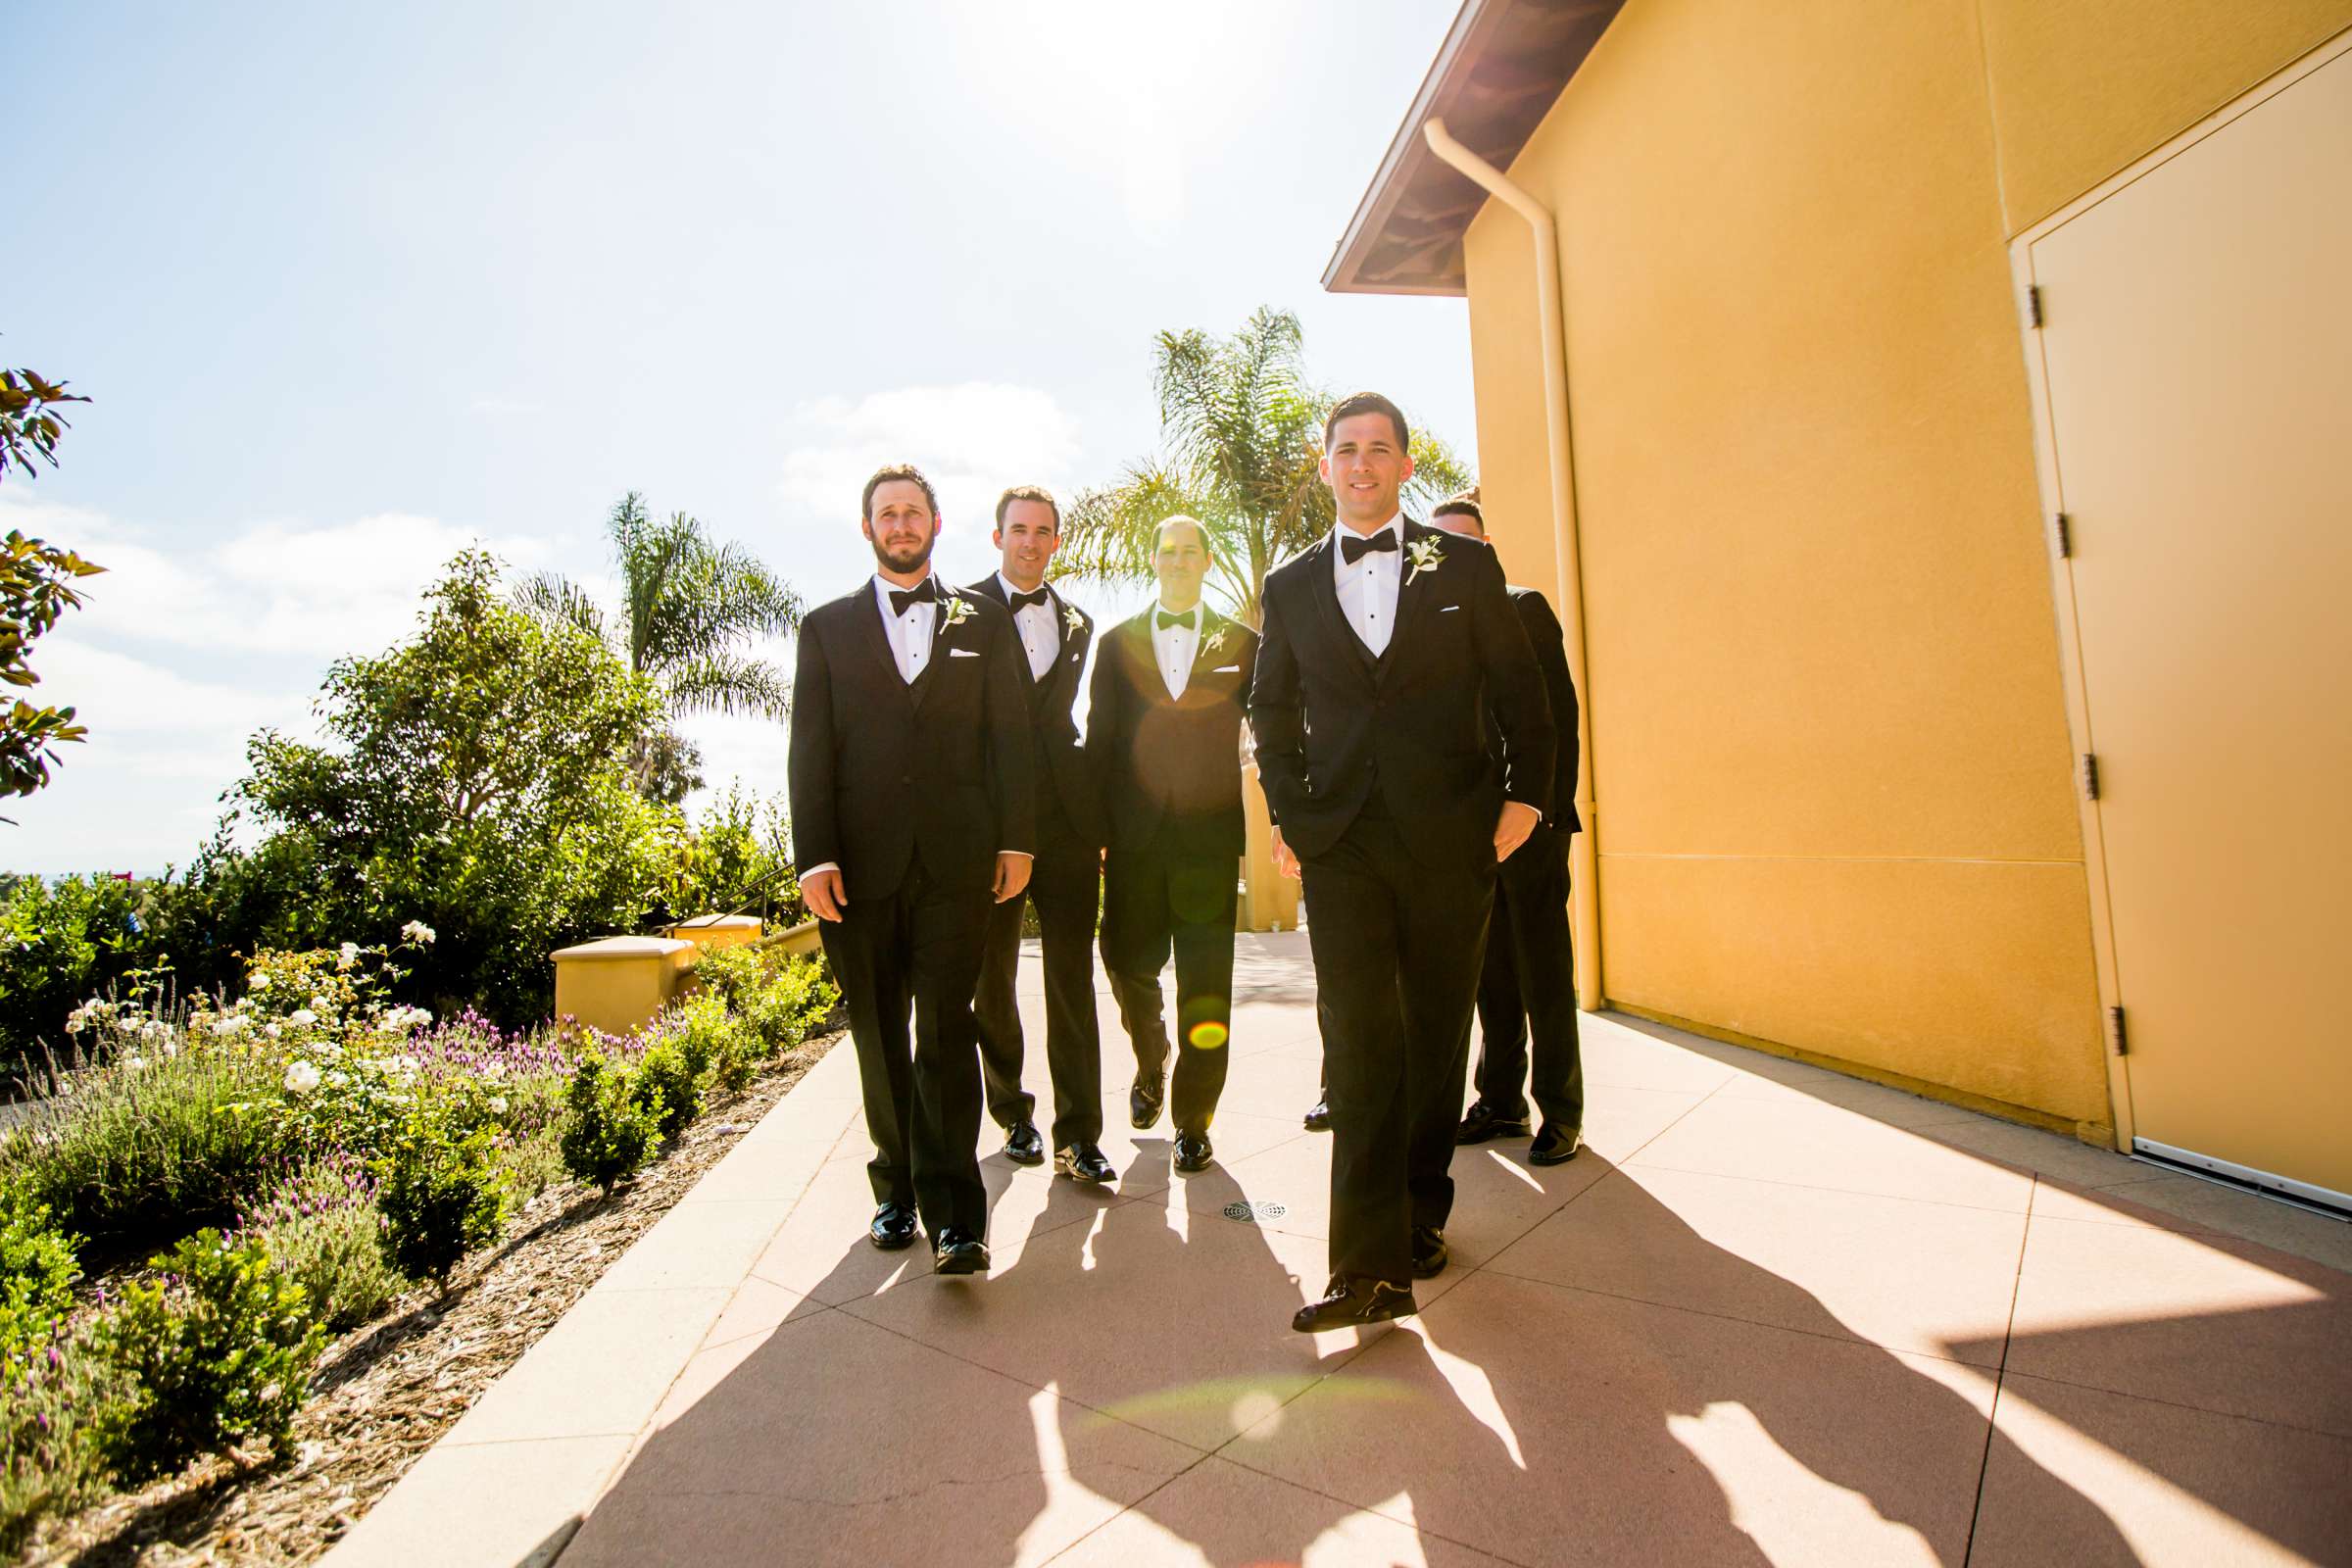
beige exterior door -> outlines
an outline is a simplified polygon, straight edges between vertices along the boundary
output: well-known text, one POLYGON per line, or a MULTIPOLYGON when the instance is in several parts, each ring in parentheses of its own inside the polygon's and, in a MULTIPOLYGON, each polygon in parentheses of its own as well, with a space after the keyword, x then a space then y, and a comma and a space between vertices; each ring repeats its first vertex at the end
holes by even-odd
POLYGON ((2337 53, 2028 243, 2031 275, 2040 294, 2049 468, 2073 542, 2059 587, 2071 591, 2080 651, 2081 706, 2099 784, 2092 826, 2103 848, 2115 993, 2123 1005, 2133 1142, 2140 1149, 2335 1202, 2352 1193, 2352 53, 2337 53))

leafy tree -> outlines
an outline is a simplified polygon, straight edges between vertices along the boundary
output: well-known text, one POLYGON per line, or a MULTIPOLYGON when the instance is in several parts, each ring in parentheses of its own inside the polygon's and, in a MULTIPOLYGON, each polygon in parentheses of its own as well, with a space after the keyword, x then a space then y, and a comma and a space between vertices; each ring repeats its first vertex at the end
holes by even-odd
MULTIPOLYGON (((1300 325, 1295 314, 1261 306, 1233 337, 1221 339, 1196 329, 1157 335, 1152 383, 1162 418, 1162 451, 1131 466, 1116 483, 1081 492, 1070 507, 1055 574, 1136 581, 1152 579, 1154 530, 1170 514, 1184 512, 1204 521, 1219 557, 1208 585, 1238 618, 1256 626, 1266 571, 1330 529, 1335 517, 1330 493, 1318 475, 1324 417, 1336 399, 1307 381, 1300 325)), ((1407 504, 1425 506, 1469 486, 1472 474, 1438 437, 1416 429, 1410 446, 1417 472, 1406 488, 1407 504)))
MULTIPOLYGON (((82 605, 74 581, 104 569, 72 553, 11 529, 0 547, 0 682, 25 689, 39 682, 28 662, 32 642, 51 628, 66 610, 82 605)), ((37 472, 37 460, 56 465, 56 443, 67 422, 55 412, 58 404, 89 401, 28 369, 0 369, 0 482, 13 465, 28 476, 37 472)), ((87 729, 74 722, 74 707, 35 706, 20 697, 0 711, 0 796, 27 796, 48 785, 57 744, 83 740, 87 729)))
POLYGON ((549 951, 573 940, 636 924, 655 901, 686 827, 676 811, 648 801, 634 789, 633 760, 659 731, 662 708, 655 687, 592 635, 522 612, 501 592, 495 561, 470 550, 457 557, 428 596, 416 637, 379 657, 344 659, 331 667, 318 710, 335 745, 313 746, 265 729, 248 742, 249 774, 229 795, 270 831, 254 855, 266 866, 246 875, 274 890, 267 935, 284 946, 331 946, 342 940, 387 940, 406 920, 422 919, 440 938, 416 965, 424 996, 472 1002, 509 1023, 543 1015, 550 994, 549 951))
MULTIPOLYGON (((803 607, 797 594, 741 544, 714 544, 697 519, 681 512, 661 522, 648 515, 641 494, 630 492, 614 508, 606 525, 624 588, 620 614, 611 618, 580 586, 557 574, 539 574, 518 585, 515 602, 544 619, 578 627, 623 654, 632 672, 654 679, 672 712, 735 712, 782 719, 789 709, 789 681, 780 669, 744 652, 743 644, 754 637, 786 635, 798 625, 803 607)), ((697 750, 668 730, 658 731, 633 759, 642 791, 673 805, 701 784, 697 750)))

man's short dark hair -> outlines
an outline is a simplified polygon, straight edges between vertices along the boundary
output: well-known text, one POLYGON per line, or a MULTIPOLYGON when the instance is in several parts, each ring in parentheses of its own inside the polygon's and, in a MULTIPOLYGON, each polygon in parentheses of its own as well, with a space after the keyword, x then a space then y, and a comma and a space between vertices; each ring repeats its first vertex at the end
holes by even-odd
POLYGON ((1042 486, 1025 484, 1010 487, 1004 490, 997 503, 995 514, 997 528, 1002 529, 1009 505, 1017 501, 1027 501, 1045 504, 1051 509, 1054 518, 1054 532, 1059 533, 1061 518, 1057 502, 1050 490, 1042 486))
POLYGON ((872 496, 881 485, 895 481, 915 482, 922 490, 934 518, 938 518, 939 509, 936 493, 930 480, 912 464, 893 464, 879 467, 865 483, 861 500, 861 516, 870 520, 872 496))
POLYGON ((1443 501, 1432 509, 1432 517, 1453 514, 1465 515, 1472 519, 1482 537, 1486 532, 1483 519, 1483 512, 1474 492, 1466 491, 1443 501))
POLYGON ((1342 419, 1360 415, 1377 414, 1388 416, 1393 424, 1398 449, 1401 453, 1409 449, 1409 428, 1404 414, 1392 400, 1377 392, 1363 391, 1348 396, 1334 404, 1326 418, 1324 429, 1325 449, 1329 450, 1334 429, 1342 419))

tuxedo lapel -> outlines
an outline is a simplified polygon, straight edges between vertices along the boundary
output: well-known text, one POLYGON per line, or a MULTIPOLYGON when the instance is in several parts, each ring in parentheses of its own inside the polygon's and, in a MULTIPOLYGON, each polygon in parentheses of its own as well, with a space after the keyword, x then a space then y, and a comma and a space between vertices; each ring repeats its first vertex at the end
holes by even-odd
MULTIPOLYGON (((992 572, 986 578, 969 586, 964 592, 985 595, 1007 609, 1008 617, 1011 613, 1009 601, 996 573, 992 572)), ((1038 682, 1030 668, 1025 647, 1016 661, 1025 692, 1034 699, 1038 682)), ((1018 627, 1015 623, 1015 640, 1018 641, 1018 627)))
POLYGON ((906 696, 911 690, 900 673, 896 658, 871 584, 858 595, 857 612, 852 617, 858 629, 854 637, 874 661, 878 661, 883 682, 888 688, 906 696))
POLYGON ((1432 580, 1439 568, 1435 565, 1415 571, 1410 555, 1416 542, 1424 538, 1443 539, 1443 530, 1431 529, 1406 519, 1400 529, 1403 552, 1400 562, 1398 595, 1395 624, 1390 643, 1380 663, 1382 677, 1398 659, 1399 645, 1409 645, 1417 633, 1421 621, 1427 616, 1436 585, 1432 580))
MULTIPOLYGON (((934 612, 934 626, 929 659, 909 689, 919 711, 935 683, 933 677, 951 655, 951 646, 962 633, 961 627, 951 622, 949 612, 954 593, 943 586, 941 599, 934 612)), ((1015 661, 1026 670, 1026 655, 1015 661)))

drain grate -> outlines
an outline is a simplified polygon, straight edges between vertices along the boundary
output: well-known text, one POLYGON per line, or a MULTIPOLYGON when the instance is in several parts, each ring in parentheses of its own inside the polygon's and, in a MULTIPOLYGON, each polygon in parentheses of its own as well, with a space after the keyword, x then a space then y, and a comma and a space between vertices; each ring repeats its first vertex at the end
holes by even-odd
POLYGON ((1227 1218, 1246 1223, 1252 1223, 1281 1218, 1288 1213, 1286 1204, 1270 1201, 1236 1201, 1225 1205, 1222 1211, 1227 1218))

